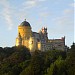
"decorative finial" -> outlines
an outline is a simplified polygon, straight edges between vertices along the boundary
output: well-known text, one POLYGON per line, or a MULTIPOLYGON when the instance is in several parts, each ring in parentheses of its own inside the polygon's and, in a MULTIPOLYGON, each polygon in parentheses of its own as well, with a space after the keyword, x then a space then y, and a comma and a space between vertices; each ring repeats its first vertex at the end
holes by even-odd
POLYGON ((25 20, 26 22, 26 19, 25 20))

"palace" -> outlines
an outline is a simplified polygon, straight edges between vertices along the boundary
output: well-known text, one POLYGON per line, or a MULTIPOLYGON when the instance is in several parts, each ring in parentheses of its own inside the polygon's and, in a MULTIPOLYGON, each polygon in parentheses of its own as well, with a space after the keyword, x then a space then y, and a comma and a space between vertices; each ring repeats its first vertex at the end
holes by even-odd
POLYGON ((38 32, 33 32, 31 27, 30 23, 25 20, 25 21, 22 22, 18 27, 18 37, 16 39, 16 46, 20 46, 21 45, 25 46, 31 50, 29 51, 42 50, 40 51, 51 50, 55 49, 60 50, 65 50, 65 37, 63 37, 59 39, 48 39, 48 34, 47 29, 48 28, 44 27, 38 32))

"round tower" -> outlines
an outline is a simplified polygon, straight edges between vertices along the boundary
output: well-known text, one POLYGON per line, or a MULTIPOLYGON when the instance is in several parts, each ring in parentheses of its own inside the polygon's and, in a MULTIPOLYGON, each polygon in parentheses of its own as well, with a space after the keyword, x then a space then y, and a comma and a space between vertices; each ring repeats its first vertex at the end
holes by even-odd
POLYGON ((29 42, 29 48, 31 52, 35 51, 37 48, 37 39, 34 37, 30 37, 29 42))
POLYGON ((18 31, 20 34, 22 38, 24 38, 28 39, 32 36, 32 32, 31 27, 29 23, 30 22, 27 22, 26 20, 22 22, 18 27, 18 31))

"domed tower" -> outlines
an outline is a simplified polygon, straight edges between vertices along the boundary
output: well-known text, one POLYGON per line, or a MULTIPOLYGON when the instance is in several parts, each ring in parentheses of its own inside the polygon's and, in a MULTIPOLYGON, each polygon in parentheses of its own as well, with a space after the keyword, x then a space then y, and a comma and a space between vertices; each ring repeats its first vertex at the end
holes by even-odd
POLYGON ((26 21, 26 18, 25 21, 22 22, 18 27, 18 31, 20 34, 22 38, 27 38, 28 39, 32 36, 32 32, 30 24, 26 21))
POLYGON ((22 22, 18 27, 18 32, 19 34, 17 39, 16 37, 16 46, 21 45, 23 45, 27 47, 28 48, 29 43, 28 43, 31 36, 32 38, 32 32, 31 27, 29 23, 29 21, 28 23, 25 18, 25 21, 22 22), (17 43, 20 41, 21 41, 21 44, 17 43))

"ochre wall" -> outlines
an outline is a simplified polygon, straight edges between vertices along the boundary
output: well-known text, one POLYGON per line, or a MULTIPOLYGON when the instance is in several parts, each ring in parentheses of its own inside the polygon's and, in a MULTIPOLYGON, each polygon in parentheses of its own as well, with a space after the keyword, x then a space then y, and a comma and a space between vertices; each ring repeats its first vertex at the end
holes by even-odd
POLYGON ((27 37, 28 39, 31 35, 32 37, 32 34, 31 27, 27 26, 19 26, 18 29, 18 34, 19 32, 22 38, 23 38, 27 37))

